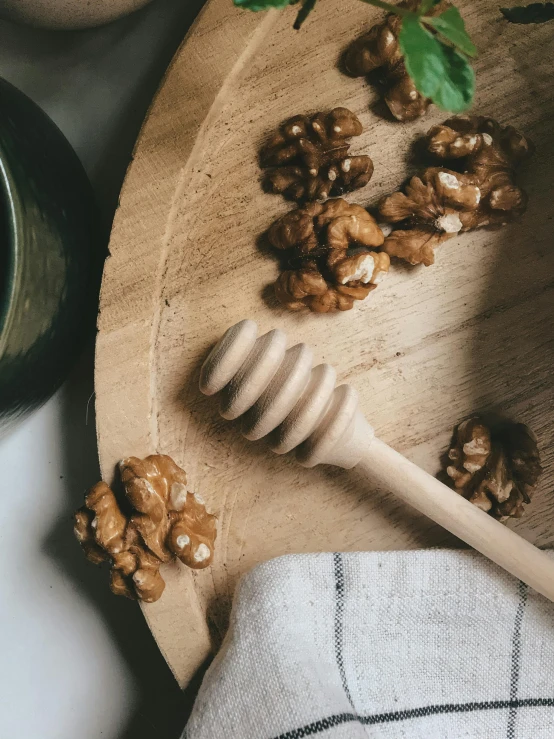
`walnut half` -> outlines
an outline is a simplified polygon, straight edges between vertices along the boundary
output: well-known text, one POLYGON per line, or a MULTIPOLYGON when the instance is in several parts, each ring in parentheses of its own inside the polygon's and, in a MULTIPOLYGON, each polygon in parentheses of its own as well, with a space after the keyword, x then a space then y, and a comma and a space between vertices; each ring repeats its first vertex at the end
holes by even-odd
POLYGON ((386 222, 394 224, 395 228, 386 239, 383 248, 389 255, 401 258, 412 264, 423 264, 428 266, 434 263, 434 249, 446 240, 473 225, 473 216, 480 202, 480 191, 469 176, 444 169, 436 168, 429 168, 420 177, 412 177, 405 189, 383 198, 379 204, 380 215, 386 222))
POLYGON ((353 156, 349 154, 349 138, 362 134, 362 125, 356 115, 346 108, 338 107, 327 113, 318 113, 311 117, 299 115, 284 122, 261 151, 261 167, 267 170, 264 181, 266 189, 274 193, 282 194, 289 199, 299 201, 323 201, 332 194, 337 195, 363 187, 369 182, 373 173, 373 163, 369 156, 363 155, 353 156))
POLYGON ((466 226, 472 228, 488 225, 502 225, 521 215, 526 209, 527 195, 515 182, 516 169, 533 154, 534 146, 524 135, 511 126, 503 126, 493 119, 481 116, 458 116, 447 120, 442 124, 431 128, 427 134, 425 142, 429 152, 452 169, 471 177, 471 181, 479 188, 481 196, 479 206, 466 226))
POLYGON ((185 472, 167 455, 152 455, 142 460, 132 457, 121 461, 119 467, 126 499, 124 514, 110 486, 103 482, 97 483, 85 497, 85 506, 76 512, 74 532, 88 559, 97 565, 106 560, 111 562, 111 589, 116 594, 151 602, 159 600, 166 585, 159 571, 161 564, 178 557, 183 563, 194 569, 201 569, 210 565, 213 559, 216 524, 215 517, 208 513, 199 497, 187 490, 185 472))
MULTIPOLYGON (((402 122, 412 121, 425 114, 430 104, 430 100, 419 93, 407 72, 398 39, 403 18, 395 14, 389 14, 382 23, 375 25, 365 34, 353 42, 346 51, 344 57, 344 65, 348 74, 355 77, 378 73, 381 78, 381 85, 384 89, 384 99, 393 117, 402 122)), ((430 16, 439 15, 451 5, 443 0, 427 11, 426 15, 430 16)), ((420 0, 406 0, 399 5, 408 10, 418 10, 420 0)))
POLYGON ((536 439, 528 427, 523 424, 506 421, 492 424, 479 417, 473 417, 458 425, 449 451, 446 472, 455 490, 481 509, 500 520, 505 520, 510 517, 521 517, 524 512, 524 505, 529 503, 542 472, 536 439))
POLYGON ((306 309, 321 313, 350 310, 356 300, 363 300, 382 280, 389 270, 390 258, 386 253, 374 250, 384 242, 383 233, 371 215, 359 205, 350 204, 341 198, 330 200, 323 204, 312 203, 285 214, 269 228, 268 237, 272 246, 284 252, 290 268, 283 271, 275 284, 275 293, 278 300, 290 310, 306 309))
POLYGON ((395 226, 382 248, 390 255, 404 259, 412 264, 433 265, 435 248, 446 240, 461 232, 482 227, 504 225, 526 211, 527 194, 515 184, 515 169, 534 151, 531 143, 521 134, 511 127, 503 127, 491 118, 459 116, 429 130, 425 140, 429 153, 444 162, 443 166, 429 167, 420 175, 411 179, 404 189, 383 198, 379 205, 381 217, 395 226))

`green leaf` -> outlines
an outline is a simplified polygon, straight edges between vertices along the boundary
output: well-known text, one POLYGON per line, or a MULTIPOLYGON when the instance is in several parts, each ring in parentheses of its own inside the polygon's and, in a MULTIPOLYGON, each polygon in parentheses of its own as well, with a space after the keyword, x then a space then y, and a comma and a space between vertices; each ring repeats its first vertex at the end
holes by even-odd
POLYGON ((548 2, 546 3, 535 3, 525 6, 518 6, 510 8, 501 8, 500 10, 507 20, 513 23, 521 24, 542 23, 554 19, 554 2, 548 2))
POLYGON ((316 0, 304 0, 303 4, 298 13, 295 21, 293 27, 295 30, 299 30, 306 19, 313 9, 316 3, 316 0))
POLYGON ((475 90, 475 73, 466 56, 449 46, 441 44, 446 63, 446 70, 447 78, 444 82, 440 98, 437 94, 433 99, 436 104, 445 110, 453 112, 463 112, 472 106, 475 90))
POLYGON ((477 50, 466 31, 464 21, 456 7, 451 7, 436 17, 427 17, 421 19, 425 24, 429 25, 461 51, 469 56, 476 56, 477 50))
POLYGON ((472 103, 475 86, 475 77, 467 58, 449 46, 443 44, 420 24, 419 19, 403 18, 399 39, 407 70, 420 93, 429 98, 438 106, 444 110, 457 113, 466 110, 472 103))
POLYGON ((283 8, 291 4, 291 0, 233 0, 235 6, 253 11, 258 11, 267 10, 271 8, 283 8))

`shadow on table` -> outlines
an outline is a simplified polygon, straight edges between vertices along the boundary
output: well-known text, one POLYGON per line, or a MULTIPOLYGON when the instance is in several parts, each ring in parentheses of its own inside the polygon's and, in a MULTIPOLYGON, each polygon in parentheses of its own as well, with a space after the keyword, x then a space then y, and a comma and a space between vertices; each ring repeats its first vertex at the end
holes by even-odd
POLYGON ((495 42, 504 46, 511 71, 512 88, 494 93, 494 104, 513 111, 511 119, 502 121, 519 127, 536 146, 534 154, 520 169, 516 179, 529 195, 528 209, 522 218, 491 235, 490 247, 495 257, 486 287, 480 296, 468 351, 467 375, 473 380, 473 412, 496 415, 527 424, 536 435, 544 472, 531 502, 521 519, 512 520, 509 525, 525 538, 542 547, 552 547, 554 543, 554 374, 554 251, 552 244, 554 217, 552 194, 554 187, 554 140, 552 136, 552 118, 554 114, 553 73, 549 60, 554 50, 554 35, 551 27, 536 25, 526 37, 521 28, 498 20, 495 42))

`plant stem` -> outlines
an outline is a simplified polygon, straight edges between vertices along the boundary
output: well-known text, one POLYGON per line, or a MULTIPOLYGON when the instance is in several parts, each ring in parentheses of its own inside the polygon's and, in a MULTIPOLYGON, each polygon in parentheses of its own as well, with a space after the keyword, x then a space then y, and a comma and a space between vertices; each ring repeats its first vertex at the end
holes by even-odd
POLYGON ((386 2, 383 0, 362 0, 362 2, 378 7, 388 12, 393 13, 402 17, 412 17, 417 16, 417 13, 411 11, 399 6, 386 2))
POLYGON ((316 3, 316 0, 304 0, 303 4, 299 11, 293 27, 296 30, 300 29, 303 23, 313 9, 316 3))

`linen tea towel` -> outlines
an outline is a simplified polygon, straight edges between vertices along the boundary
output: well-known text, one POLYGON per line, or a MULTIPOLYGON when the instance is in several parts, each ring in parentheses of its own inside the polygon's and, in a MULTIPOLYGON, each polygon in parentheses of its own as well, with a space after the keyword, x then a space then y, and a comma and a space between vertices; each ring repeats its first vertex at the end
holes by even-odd
POLYGON ((312 736, 324 739, 368 738, 459 739, 463 737, 490 739, 554 739, 554 605, 473 551, 422 550, 418 551, 299 555, 285 556, 259 565, 243 579, 236 593, 229 632, 202 685, 183 739, 296 739, 312 736))

